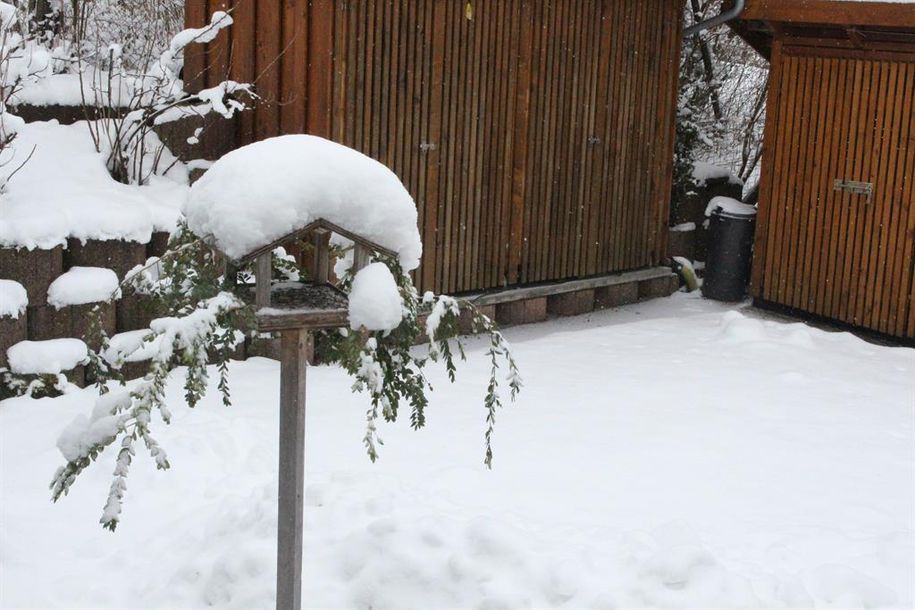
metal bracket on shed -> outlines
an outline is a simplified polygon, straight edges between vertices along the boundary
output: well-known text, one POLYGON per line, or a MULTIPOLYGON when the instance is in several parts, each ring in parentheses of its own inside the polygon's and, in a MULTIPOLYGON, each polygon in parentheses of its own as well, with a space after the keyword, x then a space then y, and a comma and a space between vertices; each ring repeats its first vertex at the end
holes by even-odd
POLYGON ((868 204, 870 202, 874 191, 873 183, 857 181, 846 181, 835 179, 834 182, 834 190, 847 192, 853 194, 862 195, 866 195, 868 204))

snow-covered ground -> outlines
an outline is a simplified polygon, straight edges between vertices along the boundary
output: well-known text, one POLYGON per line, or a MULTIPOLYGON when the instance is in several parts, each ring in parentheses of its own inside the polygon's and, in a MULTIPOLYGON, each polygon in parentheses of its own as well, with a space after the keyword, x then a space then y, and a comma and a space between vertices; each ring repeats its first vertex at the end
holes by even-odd
MULTIPOLYGON (((347 376, 334 367, 309 369, 304 605, 310 608, 417 609, 446 608, 909 608, 915 599, 915 460, 912 429, 915 406, 915 350, 875 346, 847 335, 759 318, 751 309, 738 312, 688 295, 671 299, 508 331, 527 384, 518 404, 503 411, 496 432, 495 470, 488 472, 481 466, 486 366, 482 343, 475 343, 454 387, 438 376, 426 431, 412 432, 404 421, 383 429, 382 460, 372 466, 362 452, 365 398, 350 393, 347 376)), ((49 504, 47 483, 62 459, 53 444, 72 416, 92 410, 89 390, 54 399, 13 399, 0 404, 0 608, 269 608, 273 604, 278 363, 255 359, 232 367, 234 405, 226 410, 214 396, 193 411, 175 405, 173 424, 157 435, 171 457, 172 471, 156 472, 144 455, 135 460, 122 523, 113 535, 96 524, 105 498, 114 455, 86 474, 59 506, 49 504)), ((180 402, 179 383, 170 390, 180 402)))

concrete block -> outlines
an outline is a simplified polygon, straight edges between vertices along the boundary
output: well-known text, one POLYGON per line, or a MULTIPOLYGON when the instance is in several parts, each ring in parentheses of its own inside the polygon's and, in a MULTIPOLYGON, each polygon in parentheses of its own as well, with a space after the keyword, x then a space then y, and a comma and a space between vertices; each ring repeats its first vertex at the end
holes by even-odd
POLYGON ((168 244, 171 234, 167 232, 158 231, 153 233, 150 241, 147 245, 147 258, 152 257, 160 257, 168 250, 168 244))
POLYGON ((671 272, 671 275, 642 281, 638 285, 638 296, 639 300, 645 300, 669 296, 678 289, 679 281, 676 275, 671 272))
MULTIPOLYGON (((473 317, 470 310, 466 309, 461 312, 459 320, 459 325, 460 333, 464 335, 472 334, 473 330, 472 321, 473 317)), ((496 319, 496 305, 485 305, 477 307, 477 308, 482 314, 494 320, 496 319)))
MULTIPOLYGON (((112 302, 101 302, 103 303, 78 305, 62 308, 61 311, 68 311, 70 318, 71 337, 85 339, 92 317, 94 308, 98 305, 98 315, 100 319, 102 329, 109 337, 117 333, 116 318, 116 304, 112 302)), ((99 343, 91 344, 87 342, 89 348, 97 350, 101 347, 99 343)))
POLYGON ((547 310, 550 315, 561 316, 574 316, 592 312, 595 304, 595 289, 587 289, 578 291, 553 295, 547 298, 547 310))
POLYGON ((67 307, 59 310, 49 305, 43 304, 41 305, 30 305, 27 310, 28 324, 28 339, 34 341, 41 341, 62 338, 73 337, 71 316, 67 307))
POLYGON ((27 312, 17 318, 5 317, 0 317, 0 369, 8 366, 6 354, 7 349, 13 345, 28 338, 27 312))
POLYGON ((216 160, 236 147, 237 119, 226 119, 214 113, 205 116, 193 115, 159 125, 154 128, 160 138, 168 147, 173 154, 184 162, 188 162, 197 159, 216 160), (196 135, 198 141, 194 144, 188 143, 188 138, 196 135))
POLYGON ((501 325, 524 324, 539 322, 547 319, 547 297, 534 298, 498 304, 496 307, 496 316, 497 322, 501 325))
MULTIPOLYGON (((36 341, 64 338, 73 338, 84 339, 92 317, 92 312, 96 304, 87 304, 65 307, 57 309, 49 305, 28 306, 28 339, 36 341)), ((102 329, 110 336, 116 333, 116 309, 114 303, 99 303, 99 310, 102 329)), ((97 349, 101 346, 97 344, 88 346, 93 349, 97 349)))
POLYGON ((46 303, 48 286, 64 272, 63 257, 63 248, 59 246, 49 250, 17 248, 0 248, 0 278, 17 281, 26 288, 30 305, 42 305, 46 303))
POLYGON ((127 272, 134 267, 145 262, 147 258, 147 244, 137 242, 121 240, 88 240, 84 243, 79 240, 70 238, 68 242, 68 247, 64 257, 64 266, 68 269, 75 266, 103 267, 114 270, 119 279, 123 279, 127 272))
POLYGON ((638 282, 633 282, 635 281, 612 285, 596 289, 595 294, 595 309, 601 309, 618 307, 636 302, 639 298, 639 289, 638 282))
POLYGON ((695 239, 696 231, 681 231, 669 230, 668 235, 668 256, 673 257, 677 256, 684 257, 690 260, 694 260, 695 250, 695 239))
POLYGON ((116 326, 117 332, 122 332, 147 328, 152 320, 158 317, 157 313, 154 308, 152 299, 146 296, 133 293, 127 293, 123 297, 117 301, 116 312, 116 326))

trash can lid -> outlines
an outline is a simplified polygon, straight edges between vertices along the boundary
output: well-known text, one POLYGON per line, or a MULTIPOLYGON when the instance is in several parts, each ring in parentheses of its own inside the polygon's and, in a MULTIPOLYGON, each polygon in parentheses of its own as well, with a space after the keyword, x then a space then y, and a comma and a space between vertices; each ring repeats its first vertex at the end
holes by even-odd
POLYGON ((732 218, 746 219, 755 216, 757 213, 755 206, 749 205, 732 198, 722 196, 718 196, 711 199, 704 214, 708 217, 714 214, 732 218))

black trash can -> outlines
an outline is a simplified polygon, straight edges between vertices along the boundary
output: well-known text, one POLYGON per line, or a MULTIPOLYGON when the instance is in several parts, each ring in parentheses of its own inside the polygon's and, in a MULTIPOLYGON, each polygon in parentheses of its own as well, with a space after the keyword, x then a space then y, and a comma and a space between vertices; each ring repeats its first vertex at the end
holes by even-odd
POLYGON ((712 210, 709 220, 708 249, 702 292, 704 297, 716 300, 730 302, 740 301, 746 298, 751 266, 753 241, 755 228, 756 209, 752 206, 730 199, 718 197, 709 206, 712 210))

